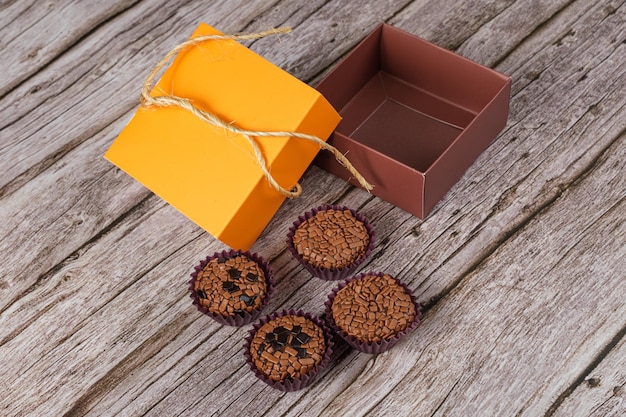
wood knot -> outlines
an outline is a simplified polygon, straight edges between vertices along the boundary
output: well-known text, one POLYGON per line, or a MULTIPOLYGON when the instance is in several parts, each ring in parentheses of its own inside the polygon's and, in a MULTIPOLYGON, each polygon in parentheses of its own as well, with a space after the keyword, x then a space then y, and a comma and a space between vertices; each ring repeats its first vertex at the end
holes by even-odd
POLYGON ((599 386, 601 381, 600 378, 591 377, 593 378, 586 379, 585 382, 590 388, 594 388, 599 386))

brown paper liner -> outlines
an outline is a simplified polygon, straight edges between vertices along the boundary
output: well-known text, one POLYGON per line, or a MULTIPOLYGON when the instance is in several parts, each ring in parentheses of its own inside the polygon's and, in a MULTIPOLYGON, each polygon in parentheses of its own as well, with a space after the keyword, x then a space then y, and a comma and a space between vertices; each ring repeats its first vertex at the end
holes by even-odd
POLYGON ((225 251, 217 252, 203 260, 196 266, 194 271, 191 275, 191 279, 189 283, 190 296, 198 310, 221 324, 232 326, 240 326, 251 323, 259 317, 263 308, 268 304, 274 289, 272 270, 262 257, 255 253, 230 250, 223 250, 225 251), (211 260, 221 257, 228 258, 234 257, 242 254, 257 263, 264 273, 266 282, 266 293, 260 307, 250 312, 245 312, 231 316, 224 316, 210 311, 201 305, 198 297, 194 289, 197 276, 211 260))
POLYGON ((328 281, 340 280, 350 276, 371 253, 374 247, 375 234, 373 228, 367 219, 355 211, 345 206, 331 205, 326 205, 314 209, 298 217, 298 220, 294 222, 287 236, 287 246, 293 257, 312 275, 318 278, 328 281), (331 269, 318 267, 311 264, 304 260, 298 253, 293 243, 293 238, 296 230, 302 223, 311 218, 321 211, 331 210, 332 209, 340 211, 349 210, 355 218, 364 224, 369 236, 369 242, 364 255, 356 260, 351 264, 341 268, 333 268, 331 269))
POLYGON ((365 353, 374 354, 378 354, 390 349, 410 331, 418 325, 422 316, 421 307, 409 288, 403 282, 392 276, 392 277, 404 290, 410 297, 412 303, 414 304, 416 313, 413 321, 409 323, 405 329, 388 339, 384 339, 379 342, 366 342, 358 339, 344 332, 335 322, 332 312, 332 304, 338 292, 346 286, 353 280, 357 280, 370 275, 382 276, 386 273, 379 272, 375 273, 369 272, 365 272, 354 277, 343 281, 330 293, 328 299, 325 303, 325 308, 326 320, 330 328, 353 348, 365 353))
POLYGON ((248 365, 256 377, 275 389, 286 392, 293 392, 304 388, 310 385, 314 382, 321 371, 325 369, 329 362, 333 351, 333 347, 332 334, 330 330, 322 320, 308 313, 298 310, 283 310, 261 318, 258 322, 253 324, 253 328, 249 331, 244 343, 244 356, 248 365), (323 333, 326 346, 326 350, 322 359, 316 368, 296 379, 292 378, 288 378, 282 381, 275 381, 270 379, 255 366, 250 354, 250 346, 256 332, 265 324, 274 319, 288 315, 293 315, 305 317, 313 322, 321 328, 323 333))

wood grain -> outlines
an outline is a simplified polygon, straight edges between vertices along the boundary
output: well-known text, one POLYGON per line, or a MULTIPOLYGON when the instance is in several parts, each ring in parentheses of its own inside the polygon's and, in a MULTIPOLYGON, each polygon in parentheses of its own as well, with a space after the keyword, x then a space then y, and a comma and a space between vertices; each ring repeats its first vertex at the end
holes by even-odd
POLYGON ((588 373, 584 377, 583 381, 575 385, 572 390, 568 391, 560 407, 556 408, 553 415, 558 417, 578 414, 593 417, 617 417, 623 415, 626 409, 625 400, 626 378, 623 360, 626 354, 626 343, 624 339, 624 331, 614 339, 619 343, 613 346, 606 346, 610 350, 607 356, 588 373))
POLYGON ((471 0, 346 2, 265 0, 204 2, 151 0, 139 2, 0 2, 0 42, 5 58, 0 63, 0 227, 0 370, 8 390, 0 399, 0 415, 422 415, 617 416, 625 413, 624 388, 626 313, 626 175, 626 2, 614 0, 471 0), (284 203, 253 249, 272 262, 278 289, 267 309, 300 308, 319 315, 332 284, 311 278, 291 257, 283 244, 288 228, 299 214, 319 204, 340 203, 357 209, 374 223, 379 242, 362 269, 387 271, 406 282, 426 308, 423 323, 393 350, 377 356, 359 354, 341 343, 319 382, 300 392, 284 394, 259 382, 243 363, 242 344, 247 328, 222 327, 199 313, 189 301, 185 281, 200 259, 224 246, 101 157, 134 111, 141 83, 154 64, 176 43, 186 38, 201 20, 228 32, 263 30, 272 26, 292 25, 292 34, 247 43, 252 49, 313 85, 382 20, 512 76, 511 114, 506 128, 425 220, 420 220, 312 166, 303 177, 304 197, 284 203))

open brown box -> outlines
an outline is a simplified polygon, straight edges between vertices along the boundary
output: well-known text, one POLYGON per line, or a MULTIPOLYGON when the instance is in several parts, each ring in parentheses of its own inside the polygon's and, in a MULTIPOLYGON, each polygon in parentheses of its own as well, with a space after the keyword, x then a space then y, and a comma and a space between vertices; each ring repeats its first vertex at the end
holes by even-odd
MULTIPOLYGON (((321 81, 317 88, 339 112, 343 119, 328 142, 344 153, 362 175, 374 185, 373 194, 421 218, 425 217, 504 127, 508 114, 511 79, 506 76, 391 26, 382 23, 321 81)), ((318 166, 356 185, 348 172, 328 153, 320 152, 315 161, 318 166)))

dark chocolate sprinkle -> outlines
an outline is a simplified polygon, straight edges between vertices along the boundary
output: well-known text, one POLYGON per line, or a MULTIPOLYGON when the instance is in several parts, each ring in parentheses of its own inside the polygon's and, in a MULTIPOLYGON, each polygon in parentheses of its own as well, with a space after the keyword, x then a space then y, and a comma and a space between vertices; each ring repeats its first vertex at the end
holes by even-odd
POLYGON ((296 337, 296 338, 301 344, 305 344, 311 340, 311 336, 303 332, 300 332, 296 337))
POLYGON ((290 338, 290 335, 287 333, 279 333, 277 339, 278 343, 279 343, 282 345, 284 345, 288 343, 290 338))
POLYGON ((246 276, 246 280, 250 282, 257 282, 258 280, 258 275, 251 272, 249 272, 246 276))
POLYGON ((231 278, 235 279, 239 279, 241 276, 241 271, 237 270, 239 269, 232 268, 228 270, 228 274, 229 274, 231 278))
POLYGON ((200 289, 196 291, 197 296, 202 299, 207 299, 207 296, 204 290, 200 289))
POLYGON ((240 290, 239 286, 235 285, 235 283, 231 281, 226 281, 222 283, 222 286, 223 290, 227 291, 230 293, 232 293, 240 290))
POLYGON ((239 300, 243 302, 247 305, 250 305, 252 298, 244 294, 243 294, 239 296, 239 300))
POLYGON ((275 328, 273 332, 278 335, 279 334, 285 333, 289 333, 289 330, 282 326, 279 326, 275 328))
POLYGON ((217 262, 220 264, 225 263, 227 260, 227 258, 223 257, 219 257, 217 262))
POLYGON ((325 344, 321 330, 312 323, 301 324, 301 319, 289 320, 285 318, 279 317, 274 325, 268 324, 262 327, 263 334, 260 329, 252 340, 250 346, 250 355, 255 365, 271 380, 284 381, 290 379, 297 379, 318 366, 324 354, 325 344), (314 339, 314 345, 307 348, 304 346, 309 346, 314 339), (307 345, 302 345, 305 340, 307 345))

